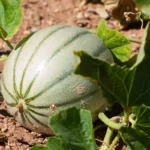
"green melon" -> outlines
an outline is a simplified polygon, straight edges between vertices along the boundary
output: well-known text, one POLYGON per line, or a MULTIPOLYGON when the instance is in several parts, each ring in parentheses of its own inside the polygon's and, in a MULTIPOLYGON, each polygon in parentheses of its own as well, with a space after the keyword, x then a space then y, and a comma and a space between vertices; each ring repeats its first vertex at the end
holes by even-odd
POLYGON ((48 117, 60 110, 70 107, 74 106, 80 108, 86 109, 91 111, 92 117, 94 121, 97 116, 97 113, 104 110, 107 102, 105 98, 103 97, 102 92, 98 85, 88 80, 73 74, 74 69, 76 65, 76 59, 73 53, 74 50, 84 50, 88 53, 105 61, 112 63, 113 59, 110 52, 104 44, 97 36, 86 30, 78 27, 74 27, 65 25, 56 25, 40 30, 32 35, 28 41, 16 50, 12 51, 6 63, 2 76, 2 81, 1 86, 3 95, 7 105, 9 113, 15 117, 17 121, 21 123, 24 126, 34 131, 45 134, 51 134, 52 132, 48 126, 48 117))

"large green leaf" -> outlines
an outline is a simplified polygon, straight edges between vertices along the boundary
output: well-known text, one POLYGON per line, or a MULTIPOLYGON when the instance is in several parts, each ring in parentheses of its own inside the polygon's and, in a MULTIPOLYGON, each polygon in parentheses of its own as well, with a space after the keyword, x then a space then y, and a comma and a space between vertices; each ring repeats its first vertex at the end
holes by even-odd
POLYGON ((142 130, 144 132, 149 136, 150 136, 150 109, 148 108, 134 108, 134 113, 136 117, 136 119, 134 123, 133 128, 137 129, 138 130, 142 130))
POLYGON ((149 150, 150 148, 150 137, 149 137, 145 134, 144 133, 144 132, 134 129, 125 127, 122 127, 119 131, 119 132, 121 136, 124 141, 130 148, 127 149, 136 150, 149 150))
POLYGON ((121 67, 115 64, 111 65, 110 65, 103 61, 93 58, 86 53, 82 51, 80 52, 75 52, 75 53, 79 58, 78 60, 78 64, 75 71, 76 74, 81 74, 81 75, 90 79, 92 78, 93 79, 97 80, 100 86, 101 86, 105 93, 105 97, 106 95, 109 101, 110 100, 112 102, 119 101, 123 106, 128 107, 127 98, 128 92, 130 91, 127 91, 127 86, 129 86, 130 85, 126 85, 124 81, 130 80, 131 76, 129 75, 130 71, 130 70, 124 67, 121 67))
POLYGON ((73 107, 66 110, 63 110, 54 115, 50 117, 49 121, 49 125, 50 127, 54 132, 56 136, 54 137, 49 138, 46 145, 47 145, 47 147, 39 146, 35 146, 29 149, 32 150, 90 150, 98 150, 97 146, 95 142, 93 131, 93 128, 91 116, 90 112, 86 110, 78 109, 74 107, 73 107))
MULTIPOLYGON (((6 35, 5 33, 5 39, 11 38, 16 32, 18 29, 22 21, 22 15, 20 6, 21 2, 21 0, 0 0, 0 27, 8 34, 6 35)), ((0 34, 0 37, 4 38, 2 34, 0 34)))
POLYGON ((148 16, 150 16, 150 0, 134 0, 137 6, 141 12, 148 16))
POLYGON ((50 143, 48 143, 50 149, 50 146, 52 150, 56 150, 60 144, 62 145, 62 149, 59 150, 97 150, 97 147, 94 138, 92 122, 90 112, 86 110, 82 110, 75 108, 69 108, 69 109, 61 111, 50 118, 49 123, 50 128, 53 130, 56 135, 56 139, 53 139, 53 141, 50 140, 51 144, 52 142, 53 144, 52 148, 50 143), (60 139, 61 141, 58 140, 60 139))
POLYGON ((102 39, 105 44, 112 52, 117 58, 118 59, 122 62, 124 62, 128 60, 131 53, 131 44, 129 40, 124 36, 115 30, 111 30, 107 29, 107 26, 105 21, 103 20, 99 22, 98 28, 97 35, 102 39))
POLYGON ((53 138, 49 138, 47 143, 47 147, 51 150, 67 150, 63 148, 61 138, 57 137, 51 137, 53 138))
POLYGON ((34 146, 29 149, 30 150, 67 150, 65 149, 64 149, 61 143, 61 139, 57 137, 52 137, 48 139, 46 146, 34 146))
MULTIPOLYGON (((125 66, 122 67, 116 64, 111 64, 113 65, 107 64, 107 63, 97 59, 93 58, 86 53, 82 51, 80 52, 75 52, 75 53, 78 57, 77 56, 78 64, 75 71, 76 74, 80 74, 86 77, 92 78, 98 81, 99 85, 101 85, 101 86, 105 92, 105 94, 111 102, 116 100, 121 103, 124 107, 125 108, 127 108, 135 106, 141 106, 142 104, 150 106, 150 66, 149 68, 150 60, 150 53, 149 49, 150 45, 150 25, 149 23, 146 29, 146 35, 144 40, 146 41, 143 47, 145 51, 144 53, 144 57, 142 56, 143 60, 142 61, 140 56, 138 60, 136 61, 140 64, 138 64, 134 67, 130 68, 128 68, 125 66), (139 60, 141 61, 143 62, 139 62, 139 60)), ((139 53, 139 55, 143 55, 143 51, 142 53, 139 53)))

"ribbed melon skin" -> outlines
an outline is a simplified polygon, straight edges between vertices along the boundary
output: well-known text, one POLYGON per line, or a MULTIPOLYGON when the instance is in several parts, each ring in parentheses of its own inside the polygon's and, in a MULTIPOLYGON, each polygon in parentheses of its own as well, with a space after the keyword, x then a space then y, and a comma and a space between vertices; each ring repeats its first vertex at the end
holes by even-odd
POLYGON ((23 45, 18 49, 12 51, 6 63, 2 76, 2 80, 1 84, 2 92, 8 108, 9 113, 15 117, 17 121, 26 127, 34 131, 45 134, 52 134, 51 130, 47 127, 48 121, 48 117, 60 110, 73 106, 90 110, 94 121, 98 113, 97 112, 105 110, 106 100, 102 95, 101 89, 99 88, 97 84, 81 77, 72 74, 76 64, 76 59, 73 53, 74 50, 84 50, 88 53, 95 57, 97 57, 110 63, 114 62, 113 61, 112 55, 100 39, 95 35, 84 29, 78 27, 74 27, 65 25, 56 25, 40 30, 32 35, 30 39, 23 45), (19 102, 24 102, 24 107, 23 111, 18 111, 17 107, 19 102), (53 105, 57 106, 53 110, 49 107, 53 105))

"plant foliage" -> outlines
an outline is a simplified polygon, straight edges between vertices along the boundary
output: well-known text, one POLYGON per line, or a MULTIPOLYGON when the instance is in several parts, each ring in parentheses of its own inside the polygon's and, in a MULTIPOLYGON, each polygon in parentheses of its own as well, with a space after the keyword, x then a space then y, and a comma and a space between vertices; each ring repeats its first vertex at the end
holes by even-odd
POLYGON ((20 6, 21 4, 21 0, 0 0, 0 24, 1 32, 0 37, 7 39, 11 38, 16 32, 20 26, 20 25, 22 21, 22 14, 20 6))
MULTIPOLYGON (((94 138, 93 127, 90 112, 86 110, 81 110, 73 107, 66 110, 61 111, 49 118, 49 127, 52 129, 56 136, 48 139, 47 146, 49 149, 50 150, 85 150, 89 149, 92 150, 96 150, 98 149, 94 138)), ((35 147, 30 150, 42 150, 40 146, 39 149, 36 148, 38 147, 35 147)))
MULTIPOLYGON (((104 20, 102 20, 98 26, 98 29, 96 33, 97 36, 102 39, 105 44, 111 51, 117 61, 113 64, 109 64, 101 60, 92 57, 83 50, 74 53, 77 60, 77 64, 74 73, 90 80, 95 80, 103 90, 104 94, 108 99, 108 101, 112 104, 116 102, 120 103, 124 111, 124 116, 120 115, 121 120, 114 122, 101 112, 98 116, 101 121, 108 126, 107 132, 102 145, 98 148, 96 144, 93 130, 92 119, 89 111, 75 108, 73 107, 59 112, 49 118, 49 127, 54 132, 55 136, 49 138, 45 146, 34 146, 29 149, 32 150, 101 150, 112 150, 120 137, 127 144, 127 150, 149 150, 150 144, 150 104, 150 66, 149 68, 150 60, 150 23, 147 24, 139 53, 137 57, 129 59, 131 52, 131 43, 122 35, 116 31, 108 29, 104 20), (112 143, 110 142, 114 129, 117 133, 117 134, 112 143)), ((22 18, 21 7, 20 9, 21 0, 0 0, 0 37, 12 48, 13 48, 7 39, 11 38, 15 34, 21 24, 22 18)), ((142 12, 149 16, 150 1, 146 0, 135 0, 138 7, 142 12)), ((30 35, 22 40, 16 47, 16 49, 26 42, 32 35, 30 35)), ((7 58, 1 58, 1 62, 7 58)))
POLYGON ((129 40, 121 34, 115 30, 113 30, 107 29, 107 26, 105 21, 103 20, 99 23, 97 33, 97 36, 101 38, 105 44, 112 52, 117 58, 118 59, 122 62, 124 62, 128 60, 131 53, 131 44, 129 40))

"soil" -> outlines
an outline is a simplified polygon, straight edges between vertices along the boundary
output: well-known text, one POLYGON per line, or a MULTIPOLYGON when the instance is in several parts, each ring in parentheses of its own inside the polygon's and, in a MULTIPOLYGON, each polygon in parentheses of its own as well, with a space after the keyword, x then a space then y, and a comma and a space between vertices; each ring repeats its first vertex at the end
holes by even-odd
MULTIPOLYGON (((57 24, 66 24, 71 25, 78 26, 89 29, 96 29, 99 21, 104 17, 108 18, 107 21, 108 27, 112 29, 116 29, 117 21, 112 18, 108 16, 104 10, 103 4, 97 3, 95 4, 80 2, 80 0, 41 0, 43 1, 37 0, 23 0, 22 7, 24 16, 23 18, 23 22, 19 30, 15 36, 10 41, 15 45, 22 39, 30 33, 45 27, 57 24), (103 10, 102 12, 99 10, 103 10)), ((16 122, 14 118, 7 113, 7 109, 3 101, 2 103, 3 98, 1 96, 0 101, 0 130, 2 133, 0 136, 0 150, 26 150, 30 147, 34 145, 43 145, 47 142, 48 137, 28 130, 23 127, 17 122, 16 122)), ((142 38, 144 29, 140 30, 140 25, 129 26, 126 30, 119 31, 128 37, 140 39, 142 38)), ((10 52, 10 50, 4 42, 0 40, 0 55, 8 55, 10 52)), ((132 43, 133 53, 137 53, 139 49, 139 44, 132 43)), ((2 72, 5 62, 1 62, 0 65, 0 72, 2 72)), ((97 137, 101 140, 102 140, 102 137, 97 137)), ((115 148, 120 150, 124 148, 115 148)))

